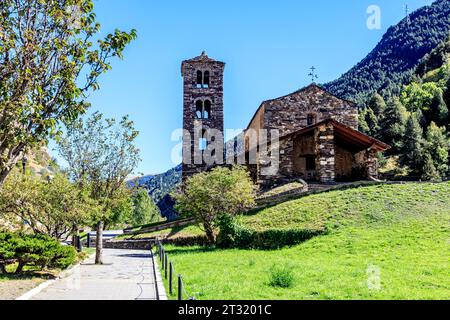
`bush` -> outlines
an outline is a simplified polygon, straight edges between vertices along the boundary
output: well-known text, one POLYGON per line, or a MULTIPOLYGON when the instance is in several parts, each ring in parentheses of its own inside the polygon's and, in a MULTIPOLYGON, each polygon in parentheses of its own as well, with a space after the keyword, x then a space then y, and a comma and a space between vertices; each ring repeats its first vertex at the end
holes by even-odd
POLYGON ((254 232, 241 225, 238 220, 234 217, 225 216, 220 219, 220 231, 217 240, 217 246, 220 248, 251 248, 254 240, 254 232))
POLYGON ((56 240, 47 236, 41 235, 28 235, 12 233, 0 233, 0 272, 6 273, 6 267, 9 265, 17 264, 16 273, 18 274, 23 272, 25 267, 33 267, 41 270, 45 268, 57 268, 64 269, 75 263, 76 259, 76 250, 72 247, 64 247, 56 240))
POLYGON ((286 288, 290 288, 294 285, 295 279, 294 274, 291 267, 285 266, 281 267, 277 266, 273 266, 271 270, 270 271, 270 278, 269 285, 273 287, 286 288))

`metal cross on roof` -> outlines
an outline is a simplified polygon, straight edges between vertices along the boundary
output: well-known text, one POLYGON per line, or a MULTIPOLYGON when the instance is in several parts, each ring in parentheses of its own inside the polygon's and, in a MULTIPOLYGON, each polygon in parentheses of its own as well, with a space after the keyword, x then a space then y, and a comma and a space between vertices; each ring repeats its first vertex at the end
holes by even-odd
POLYGON ((307 75, 310 76, 312 78, 312 82, 315 83, 315 82, 318 78, 317 74, 316 73, 316 69, 313 65, 310 69, 312 71, 307 75))

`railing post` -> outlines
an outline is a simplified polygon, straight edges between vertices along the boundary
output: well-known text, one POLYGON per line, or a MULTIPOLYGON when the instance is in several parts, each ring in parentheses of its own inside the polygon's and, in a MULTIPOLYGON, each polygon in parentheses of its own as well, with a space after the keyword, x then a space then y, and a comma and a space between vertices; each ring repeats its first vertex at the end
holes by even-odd
POLYGON ((164 248, 162 251, 161 261, 163 270, 165 266, 165 257, 164 259, 165 255, 164 248))
POLYGON ((165 254, 165 264, 164 262, 165 269, 164 267, 165 271, 165 279, 169 278, 168 277, 168 256, 169 255, 165 254))
POLYGON ((173 293, 173 264, 174 263, 170 262, 169 273, 169 294, 172 295, 173 293))
POLYGON ((183 300, 182 296, 183 288, 182 276, 180 275, 178 275, 178 299, 179 301, 183 300))

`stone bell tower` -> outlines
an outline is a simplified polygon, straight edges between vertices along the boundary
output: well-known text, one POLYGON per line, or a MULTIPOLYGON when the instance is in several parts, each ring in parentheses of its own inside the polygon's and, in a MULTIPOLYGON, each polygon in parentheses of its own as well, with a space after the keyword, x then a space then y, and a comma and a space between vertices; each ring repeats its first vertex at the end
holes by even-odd
POLYGON ((200 56, 182 62, 182 75, 184 83, 183 108, 183 128, 186 132, 183 138, 183 166, 182 170, 183 182, 190 176, 208 169, 208 165, 201 159, 203 152, 207 145, 207 133, 209 129, 215 129, 221 132, 223 141, 224 127, 223 100, 223 79, 225 63, 211 59, 204 52, 200 56), (189 131, 189 137, 186 135, 189 131))

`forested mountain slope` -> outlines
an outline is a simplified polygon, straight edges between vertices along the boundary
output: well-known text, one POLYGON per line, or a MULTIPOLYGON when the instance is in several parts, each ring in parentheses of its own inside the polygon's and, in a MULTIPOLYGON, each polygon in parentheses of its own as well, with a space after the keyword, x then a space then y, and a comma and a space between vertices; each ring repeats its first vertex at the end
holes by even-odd
POLYGON ((353 68, 336 80, 324 85, 324 87, 339 96, 356 102, 363 105, 371 95, 378 90, 383 96, 398 95, 402 85, 408 83, 415 69, 425 55, 430 53, 434 48, 448 37, 450 30, 450 0, 439 0, 430 5, 419 9, 410 15, 410 23, 406 18, 396 25, 390 27, 373 51, 353 68))

